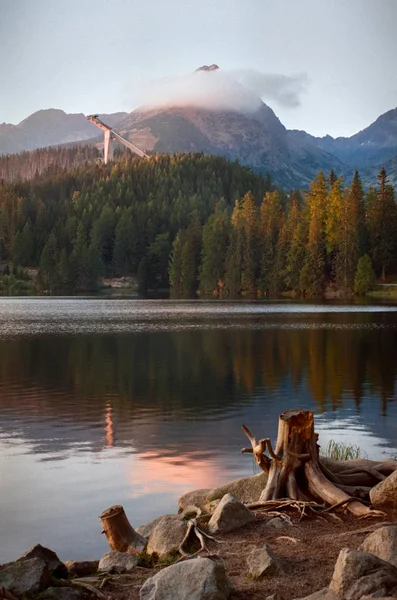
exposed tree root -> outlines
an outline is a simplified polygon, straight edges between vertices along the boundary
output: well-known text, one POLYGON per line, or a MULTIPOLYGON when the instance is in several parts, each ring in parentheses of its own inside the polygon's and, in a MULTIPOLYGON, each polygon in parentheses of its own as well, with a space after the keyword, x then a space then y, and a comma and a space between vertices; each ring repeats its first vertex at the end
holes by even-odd
POLYGON ((357 517, 371 516, 376 517, 385 516, 382 512, 373 510, 364 504, 363 498, 367 497, 371 488, 397 469, 397 461, 390 459, 383 461, 372 461, 365 459, 359 459, 348 461, 338 461, 319 456, 318 436, 314 431, 314 417, 312 411, 297 409, 280 414, 277 443, 274 450, 270 438, 256 439, 244 424, 242 428, 251 443, 251 448, 243 448, 242 453, 252 453, 258 465, 268 476, 267 484, 260 497, 259 502, 249 505, 250 508, 262 508, 272 501, 288 498, 291 507, 316 511, 313 505, 317 506, 328 505, 327 512, 343 506, 357 517), (299 504, 291 504, 291 500, 299 504))

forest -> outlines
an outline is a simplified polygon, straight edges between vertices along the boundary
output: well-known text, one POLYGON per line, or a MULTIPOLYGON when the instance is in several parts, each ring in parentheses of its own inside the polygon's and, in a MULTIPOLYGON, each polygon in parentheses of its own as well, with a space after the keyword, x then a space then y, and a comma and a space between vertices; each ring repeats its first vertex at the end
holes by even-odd
MULTIPOLYGON (((69 149, 54 149, 64 161, 60 165, 48 149, 42 156, 47 168, 19 181, 14 176, 0 179, 0 282, 4 290, 18 289, 18 282, 28 279, 27 270, 36 270, 35 290, 44 293, 72 293, 98 290, 102 277, 136 276, 140 292, 170 289, 173 296, 253 297, 274 296, 285 293, 313 297, 331 289, 342 295, 365 294, 374 284, 377 277, 383 279, 397 272, 397 208, 392 187, 383 168, 374 187, 364 191, 358 171, 349 185, 334 174, 318 174, 307 191, 275 189, 270 178, 224 158, 199 154, 156 155, 145 161, 125 153, 107 165, 92 160, 90 153, 69 149)), ((22 159, 14 158, 15 169, 22 159)))

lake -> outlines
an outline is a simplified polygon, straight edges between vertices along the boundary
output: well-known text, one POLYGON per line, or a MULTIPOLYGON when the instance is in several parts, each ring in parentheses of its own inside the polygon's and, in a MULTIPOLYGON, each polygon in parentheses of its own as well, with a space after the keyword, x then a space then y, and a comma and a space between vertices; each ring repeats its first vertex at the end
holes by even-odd
POLYGON ((35 542, 51 547, 63 559, 99 558, 108 548, 97 515, 113 504, 123 504, 132 525, 136 527, 162 514, 177 511, 177 497, 191 489, 211 487, 255 472, 252 457, 239 452, 248 443, 240 427, 244 422, 257 437, 276 437, 278 414, 291 407, 311 408, 314 412, 322 447, 332 439, 357 444, 369 457, 380 458, 397 455, 397 304, 312 304, 288 301, 246 302, 91 299, 83 298, 2 298, 0 308, 0 563, 12 560, 35 542))

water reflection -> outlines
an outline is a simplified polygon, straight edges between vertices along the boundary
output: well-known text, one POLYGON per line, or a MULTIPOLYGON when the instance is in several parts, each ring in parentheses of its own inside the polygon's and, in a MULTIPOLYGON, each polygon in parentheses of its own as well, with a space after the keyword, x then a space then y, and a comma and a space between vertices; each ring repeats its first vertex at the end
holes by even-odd
POLYGON ((10 559, 35 542, 48 543, 65 558, 97 556, 106 549, 98 530, 97 515, 110 504, 123 503, 136 526, 164 512, 175 510, 177 496, 191 488, 210 487, 231 478, 252 473, 252 462, 237 451, 246 442, 239 428, 244 421, 259 435, 275 436, 278 414, 286 409, 299 406, 315 409, 321 443, 344 438, 363 447, 372 457, 396 453, 397 437, 396 381, 397 307, 367 306, 333 306, 280 303, 193 303, 66 300, 0 300, 0 475, 3 488, 11 491, 0 499, 0 538, 7 541, 0 550, 0 562, 10 559))

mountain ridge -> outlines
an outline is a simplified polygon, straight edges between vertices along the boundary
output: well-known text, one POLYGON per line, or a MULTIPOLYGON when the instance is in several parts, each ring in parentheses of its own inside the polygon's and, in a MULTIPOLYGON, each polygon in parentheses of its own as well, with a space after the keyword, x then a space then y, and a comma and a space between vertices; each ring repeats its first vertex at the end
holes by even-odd
MULTIPOLYGON (((269 171, 277 183, 286 187, 306 187, 319 170, 328 171, 333 169, 337 175, 350 179, 355 169, 359 169, 365 183, 373 183, 380 166, 387 166, 392 183, 397 182, 397 108, 387 111, 367 127, 350 137, 314 136, 302 130, 287 130, 270 106, 262 102, 257 111, 246 113, 230 110, 213 110, 189 106, 140 107, 129 113, 123 112, 97 115, 104 121, 134 144, 145 151, 166 153, 199 151, 208 154, 221 155, 261 171, 269 171)), ((68 114, 61 109, 43 109, 30 115, 16 125, 0 123, 0 154, 13 154, 42 147, 59 146, 66 144, 100 144, 101 135, 97 128, 87 120, 83 113, 68 114)))

